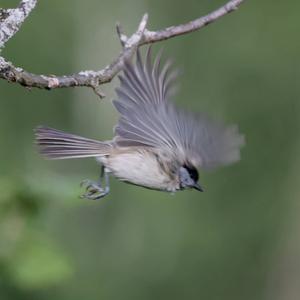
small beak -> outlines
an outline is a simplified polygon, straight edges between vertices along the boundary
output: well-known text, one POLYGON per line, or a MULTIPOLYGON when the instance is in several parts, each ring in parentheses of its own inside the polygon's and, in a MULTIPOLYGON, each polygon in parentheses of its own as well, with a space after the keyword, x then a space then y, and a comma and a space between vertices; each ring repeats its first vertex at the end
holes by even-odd
POLYGON ((201 192, 204 192, 203 188, 201 187, 199 183, 195 183, 193 187, 195 189, 201 192))

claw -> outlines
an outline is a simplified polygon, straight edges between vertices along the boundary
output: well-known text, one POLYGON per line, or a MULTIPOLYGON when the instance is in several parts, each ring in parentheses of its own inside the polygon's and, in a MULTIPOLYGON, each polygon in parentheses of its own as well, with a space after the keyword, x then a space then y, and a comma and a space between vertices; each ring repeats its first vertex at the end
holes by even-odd
POLYGON ((82 187, 86 185, 89 181, 88 179, 84 179, 86 180, 82 180, 80 183, 80 187, 82 187))
POLYGON ((94 193, 86 193, 80 196, 80 198, 84 199, 93 200, 97 200, 104 197, 106 194, 107 196, 107 192, 98 193, 96 192, 94 193))
POLYGON ((108 173, 104 167, 102 165, 102 169, 99 182, 92 181, 87 179, 82 181, 80 184, 81 187, 85 187, 86 193, 80 196, 80 198, 84 198, 92 200, 97 200, 105 196, 109 193, 110 189, 109 184, 109 178, 108 173), (104 180, 105 186, 104 189, 101 184, 103 178, 104 176, 104 180))
POLYGON ((81 187, 85 186, 86 191, 87 192, 80 196, 80 198, 83 198, 93 200, 97 200, 103 197, 108 194, 109 190, 110 189, 105 188, 104 190, 100 184, 100 183, 95 182, 90 180, 83 180, 80 185, 81 187))
POLYGON ((80 188, 81 187, 85 186, 87 191, 89 189, 91 188, 89 187, 92 187, 96 189, 102 188, 100 183, 86 179, 87 180, 83 180, 80 184, 80 188))

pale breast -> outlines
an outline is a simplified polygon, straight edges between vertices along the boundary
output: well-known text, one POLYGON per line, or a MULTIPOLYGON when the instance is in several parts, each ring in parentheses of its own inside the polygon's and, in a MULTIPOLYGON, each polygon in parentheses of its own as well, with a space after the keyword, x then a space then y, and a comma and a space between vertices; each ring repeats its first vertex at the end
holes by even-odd
POLYGON ((131 149, 127 151, 117 152, 105 158, 98 158, 105 166, 114 176, 123 181, 126 181, 138 185, 150 188, 155 189, 170 191, 174 191, 179 188, 178 181, 174 179, 174 176, 170 176, 161 166, 157 159, 157 156, 152 153, 148 151, 142 150, 135 150, 131 149))

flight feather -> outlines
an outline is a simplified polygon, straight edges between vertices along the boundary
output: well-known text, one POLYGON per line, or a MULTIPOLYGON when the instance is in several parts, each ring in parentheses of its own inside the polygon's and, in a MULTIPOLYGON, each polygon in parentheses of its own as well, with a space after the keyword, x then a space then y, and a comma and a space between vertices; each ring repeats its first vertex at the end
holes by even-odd
POLYGON ((173 154, 184 163, 186 162, 205 169, 209 169, 235 162, 240 159, 240 148, 244 143, 244 138, 238 131, 235 125, 227 126, 204 115, 190 113, 178 108, 170 101, 177 72, 172 70, 170 61, 161 66, 161 53, 159 53, 153 63, 151 59, 151 48, 149 46, 144 64, 138 49, 136 63, 126 62, 124 68, 123 73, 120 77, 120 87, 116 89, 117 99, 113 102, 120 115, 119 121, 115 129, 115 142, 120 146, 142 146, 162 149, 173 154))

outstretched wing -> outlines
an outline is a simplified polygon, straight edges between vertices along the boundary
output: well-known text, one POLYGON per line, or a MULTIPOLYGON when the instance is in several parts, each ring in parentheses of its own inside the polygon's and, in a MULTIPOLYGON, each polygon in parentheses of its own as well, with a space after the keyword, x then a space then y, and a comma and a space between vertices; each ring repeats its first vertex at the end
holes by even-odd
POLYGON ((118 99, 114 101, 114 105, 121 115, 118 123, 115 129, 115 142, 120 146, 136 146, 138 145, 159 148, 175 154, 182 162, 191 163, 195 165, 206 169, 228 164, 239 160, 240 148, 244 142, 243 137, 239 134, 236 126, 231 126, 227 127, 220 123, 213 121, 202 115, 196 115, 180 110, 168 101, 172 93, 172 86, 177 72, 171 71, 169 62, 161 67, 161 53, 157 56, 153 65, 151 62, 151 49, 149 46, 146 56, 145 64, 142 61, 139 50, 137 54, 136 64, 126 62, 123 76, 119 76, 121 84, 116 90, 118 99))

